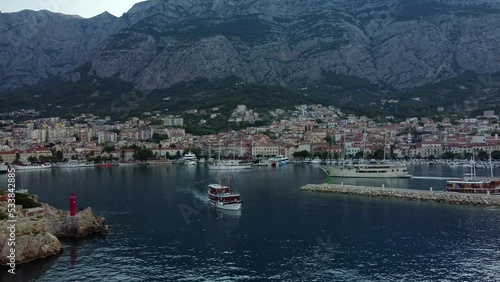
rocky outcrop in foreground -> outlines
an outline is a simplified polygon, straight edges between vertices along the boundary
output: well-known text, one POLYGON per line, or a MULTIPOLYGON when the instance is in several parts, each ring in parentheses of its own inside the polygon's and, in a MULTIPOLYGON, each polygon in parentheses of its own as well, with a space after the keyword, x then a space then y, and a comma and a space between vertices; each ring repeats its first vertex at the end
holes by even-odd
MULTIPOLYGON (((91 208, 87 208, 81 211, 75 216, 71 217, 67 211, 59 210, 46 204, 41 204, 45 211, 45 215, 36 217, 25 217, 22 213, 18 213, 18 220, 15 224, 15 242, 16 264, 20 264, 47 257, 59 254, 62 250, 62 246, 58 238, 64 238, 71 237, 80 238, 95 234, 107 235, 108 231, 104 218, 100 217, 95 217, 92 212, 91 208)), ((3 219, 0 223, 0 264, 5 265, 8 261, 8 256, 12 247, 8 245, 10 234, 8 227, 10 223, 3 219)), ((6 211, 6 202, 0 202, 0 208, 6 211)))
POLYGON ((67 212, 58 210, 46 204, 41 206, 44 207, 46 212, 45 225, 47 231, 59 238, 65 238, 72 237, 79 238, 88 236, 94 234, 107 234, 107 228, 105 225, 105 219, 102 217, 96 217, 94 216, 91 208, 87 208, 81 211, 74 217, 69 216, 67 212))
POLYGON ((411 189, 391 188, 386 188, 362 186, 317 184, 309 184, 299 188, 305 191, 344 194, 357 195, 375 197, 403 198, 413 200, 428 201, 457 204, 463 204, 500 207, 500 196, 458 193, 435 191, 431 191, 411 189))

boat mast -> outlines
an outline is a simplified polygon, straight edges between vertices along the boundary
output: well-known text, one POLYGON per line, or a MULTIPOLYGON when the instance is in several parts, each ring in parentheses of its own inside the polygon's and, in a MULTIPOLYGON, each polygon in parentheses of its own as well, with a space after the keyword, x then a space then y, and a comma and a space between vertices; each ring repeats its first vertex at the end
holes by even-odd
POLYGON ((219 143, 218 158, 218 171, 219 185, 222 186, 221 174, 221 170, 220 163, 221 162, 220 157, 221 151, 221 147, 220 142, 221 142, 219 139, 219 143))
POLYGON ((475 167, 474 156, 472 156, 471 159, 471 178, 475 178, 475 167))
POLYGON ((493 178, 493 167, 492 160, 491 151, 490 153, 489 159, 491 174, 491 178, 493 178))
POLYGON ((228 183, 228 189, 229 193, 231 193, 230 182, 229 168, 228 170, 227 168, 227 177, 228 181, 227 179, 228 183))
POLYGON ((344 153, 343 162, 343 167, 345 167, 346 151, 346 132, 344 132, 344 151, 343 149, 344 153))
POLYGON ((383 163, 385 163, 386 153, 386 133, 388 132, 385 132, 384 135, 384 150, 383 163))
MULTIPOLYGON (((363 133, 363 153, 362 157, 363 159, 363 163, 365 163, 366 155, 366 132, 364 132, 363 133)), ((366 131, 366 121, 365 123, 365 131, 366 131)))
MULTIPOLYGON (((229 193, 231 192, 230 184, 229 169, 230 168, 226 167, 227 175, 227 183, 228 181, 227 185, 229 193)), ((233 160, 235 159, 235 155, 236 151, 234 149, 235 149, 234 146, 235 148, 234 138, 232 144, 233 144, 233 160)), ((230 161, 228 160, 226 164, 227 165, 230 161)))
POLYGON ((240 157, 243 157, 242 140, 242 138, 240 135, 240 157))

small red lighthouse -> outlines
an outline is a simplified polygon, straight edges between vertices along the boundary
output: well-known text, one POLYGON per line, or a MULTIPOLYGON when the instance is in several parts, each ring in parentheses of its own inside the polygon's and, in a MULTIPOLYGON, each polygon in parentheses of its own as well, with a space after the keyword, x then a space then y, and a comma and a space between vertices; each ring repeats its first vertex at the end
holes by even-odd
POLYGON ((75 216, 76 214, 76 195, 73 191, 73 193, 71 193, 69 198, 70 200, 70 216, 75 216))

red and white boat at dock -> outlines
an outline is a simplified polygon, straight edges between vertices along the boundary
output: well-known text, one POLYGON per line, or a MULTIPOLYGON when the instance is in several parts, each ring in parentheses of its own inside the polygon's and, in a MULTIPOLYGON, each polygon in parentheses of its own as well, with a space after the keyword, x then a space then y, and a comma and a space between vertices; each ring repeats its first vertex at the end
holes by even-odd
POLYGON ((471 173, 466 175, 462 178, 451 178, 447 180, 446 184, 445 191, 450 192, 454 192, 474 194, 500 195, 500 178, 493 177, 493 168, 490 155, 491 177, 489 178, 482 178, 476 177, 475 164, 473 160, 471 160, 471 173))

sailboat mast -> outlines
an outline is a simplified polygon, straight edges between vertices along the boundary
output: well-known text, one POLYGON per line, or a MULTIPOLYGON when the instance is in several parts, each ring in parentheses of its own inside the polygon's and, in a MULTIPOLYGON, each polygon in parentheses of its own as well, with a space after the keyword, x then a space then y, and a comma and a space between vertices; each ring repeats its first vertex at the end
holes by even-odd
POLYGON ((242 140, 242 137, 240 137, 240 157, 243 157, 242 140))
POLYGON ((346 134, 344 131, 344 151, 343 149, 344 153, 343 162, 343 166, 345 167, 346 151, 346 134))
POLYGON ((385 164, 386 152, 386 131, 384 134, 384 152, 383 161, 385 164))
POLYGON ((363 134, 363 163, 365 163, 366 157, 366 146, 367 126, 366 119, 365 122, 365 128, 363 134))
POLYGON ((221 170, 220 165, 221 165, 220 161, 221 162, 220 158, 221 150, 220 140, 219 141, 218 159, 218 171, 219 185, 222 186, 221 174, 221 170))
POLYGON ((228 188, 229 194, 231 192, 230 183, 229 169, 228 168, 227 173, 228 188))
POLYGON ((490 168, 491 174, 491 178, 493 178, 493 168, 492 159, 491 152, 489 158, 490 168))
POLYGON ((473 158, 474 158, 472 155, 471 160, 471 177, 474 178, 475 178, 475 163, 473 158))

